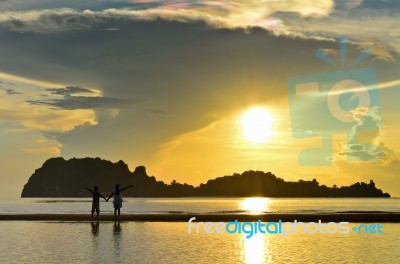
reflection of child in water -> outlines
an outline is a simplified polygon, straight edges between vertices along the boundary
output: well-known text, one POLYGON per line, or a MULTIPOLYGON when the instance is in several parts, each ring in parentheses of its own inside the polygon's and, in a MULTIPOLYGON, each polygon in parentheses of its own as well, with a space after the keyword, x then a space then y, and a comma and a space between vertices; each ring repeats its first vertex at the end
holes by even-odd
POLYGON ((94 190, 93 190, 89 188, 85 187, 85 189, 91 192, 93 196, 92 203, 92 207, 91 216, 93 219, 93 215, 96 210, 97 216, 97 220, 99 219, 99 215, 100 211, 99 206, 100 208, 100 197, 107 201, 107 200, 98 190, 98 186, 94 186, 94 190))
POLYGON ((113 203, 114 207, 114 216, 116 220, 117 218, 117 211, 118 213, 118 220, 120 217, 120 209, 122 206, 123 199, 122 198, 122 191, 123 191, 129 188, 133 187, 133 185, 130 185, 121 189, 120 190, 119 185, 118 183, 115 187, 115 189, 112 193, 106 200, 107 201, 112 197, 114 197, 113 203))
POLYGON ((91 224, 92 229, 92 233, 93 235, 97 235, 99 231, 99 221, 92 221, 91 224))
POLYGON ((122 230, 120 224, 120 222, 115 221, 114 223, 114 227, 113 232, 114 230, 114 235, 120 235, 122 230))

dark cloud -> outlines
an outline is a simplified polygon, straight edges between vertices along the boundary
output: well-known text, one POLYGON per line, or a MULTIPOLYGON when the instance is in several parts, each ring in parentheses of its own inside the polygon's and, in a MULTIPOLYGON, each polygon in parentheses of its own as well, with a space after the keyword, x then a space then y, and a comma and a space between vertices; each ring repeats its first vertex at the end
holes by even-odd
POLYGON ((359 6, 359 9, 364 8, 368 8, 380 10, 392 11, 393 13, 398 12, 399 12, 400 8, 400 2, 397 0, 363 0, 362 3, 363 4, 359 6))
POLYGON ((93 91, 89 89, 80 87, 78 86, 67 86, 64 88, 50 88, 45 90, 49 91, 52 94, 61 95, 68 96, 66 95, 71 95, 79 93, 93 93, 93 91))
POLYGON ((5 89, 6 94, 8 95, 12 95, 23 94, 20 92, 16 91, 12 89, 5 89))
MULTIPOLYGON (((22 94, 22 93, 17 91, 14 89, 0 87, 0 89, 4 90, 5 94, 9 95, 13 95, 22 94)), ((14 84, 0 81, 0 84, 11 85, 12 85, 14 84)))
POLYGON ((139 103, 142 100, 134 100, 113 98, 101 97, 72 96, 66 95, 64 98, 60 99, 36 100, 31 100, 27 102, 33 105, 45 105, 56 108, 61 109, 71 110, 80 109, 110 109, 119 108, 130 105, 139 103))
MULTIPOLYGON (((78 86, 67 86, 63 88, 51 88, 45 89, 52 95, 60 95, 64 98, 56 98, 37 100, 28 100, 27 102, 33 105, 46 105, 54 108, 70 110, 81 109, 114 109, 123 107, 138 103, 143 102, 143 100, 135 99, 124 99, 107 97, 99 96, 77 96, 76 94, 84 93, 91 94, 95 93, 93 90, 86 88, 78 86)), ((48 95, 44 96, 48 98, 48 95)))
POLYGON ((359 145, 355 144, 353 145, 352 145, 348 148, 352 151, 360 151, 364 150, 364 146, 363 145, 359 145))
POLYGON ((379 160, 384 154, 379 150, 378 146, 372 146, 372 149, 367 147, 369 145, 365 144, 349 144, 348 147, 348 151, 345 153, 340 153, 340 155, 347 155, 348 159, 352 160, 353 159, 362 161, 379 160))
POLYGON ((101 10, 111 8, 144 8, 154 6, 154 3, 150 2, 137 3, 129 1, 123 1, 95 0, 84 0, 86 1, 78 0, 59 1, 49 0, 37 0, 33 1, 19 0, 0 0, 0 4, 2 4, 2 10, 24 11, 31 10, 37 10, 47 8, 47 9, 66 8, 71 8, 79 10, 91 9, 92 10, 101 10))

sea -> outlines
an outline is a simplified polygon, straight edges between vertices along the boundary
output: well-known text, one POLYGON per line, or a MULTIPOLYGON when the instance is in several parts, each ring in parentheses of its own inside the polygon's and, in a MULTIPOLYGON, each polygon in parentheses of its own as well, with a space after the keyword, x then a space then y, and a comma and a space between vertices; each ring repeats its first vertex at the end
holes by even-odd
MULTIPOLYGON (((400 263, 400 223, 382 223, 383 233, 363 233, 352 232, 345 234, 300 233, 288 235, 284 237, 278 234, 255 234, 249 239, 245 233, 238 234, 194 232, 188 234, 188 222, 152 222, 40 221, 0 221, 0 263, 189 263, 372 263, 400 263)), ((307 213, 312 214, 350 212, 377 213, 382 212, 400 212, 400 198, 265 198, 253 197, 251 198, 125 198, 121 214, 231 214, 233 221, 235 214, 287 213, 307 213)), ((90 213, 91 205, 91 198, 0 198, 0 214, 77 214, 90 213)), ((113 209, 111 201, 100 204, 102 213, 111 214, 113 209)))

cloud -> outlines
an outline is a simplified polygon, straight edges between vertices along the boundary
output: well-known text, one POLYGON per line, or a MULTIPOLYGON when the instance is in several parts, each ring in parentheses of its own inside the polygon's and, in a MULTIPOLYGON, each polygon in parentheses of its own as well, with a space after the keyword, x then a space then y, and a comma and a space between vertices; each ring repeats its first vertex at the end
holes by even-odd
POLYGON ((369 148, 364 144, 350 144, 352 145, 348 145, 348 148, 347 157, 351 160, 367 161, 380 159, 382 155, 382 154, 376 146, 369 148))
POLYGON ((349 140, 350 143, 356 143, 357 141, 358 134, 363 131, 374 131, 374 133, 369 135, 368 142, 372 143, 379 135, 379 131, 381 124, 382 119, 381 114, 380 107, 375 106, 369 109, 361 109, 359 108, 354 110, 353 113, 357 122, 357 123, 352 129, 349 140))
POLYGON ((96 97, 76 96, 72 96, 66 95, 64 98, 60 99, 33 100, 28 100, 27 102, 33 105, 45 105, 56 108, 68 110, 85 109, 96 109, 100 108, 107 109, 111 109, 118 108, 142 102, 142 100, 110 98, 106 97, 96 97))
POLYGON ((67 86, 64 88, 50 88, 45 90, 48 91, 52 94, 68 96, 76 94, 85 93, 93 94, 95 92, 89 89, 80 87, 78 86, 67 86))
MULTIPOLYGON (((58 111, 51 110, 47 105, 36 104, 36 105, 27 103, 26 101, 44 97, 52 99, 58 99, 54 97, 66 97, 63 95, 53 94, 54 90, 47 91, 46 86, 40 86, 40 82, 30 81, 24 78, 21 82, 17 76, 8 76, 9 78, 5 78, 7 76, 3 76, 5 81, 1 81, 3 85, 10 85, 10 80, 13 80, 12 85, 13 89, 9 88, 2 88, 6 92, 0 95, 1 102, 0 109, 0 122, 3 128, 3 132, 9 135, 11 141, 11 138, 22 131, 35 131, 40 134, 44 131, 68 131, 73 129, 78 125, 87 122, 91 124, 96 124, 95 115, 93 109, 79 109, 69 110, 61 109, 58 111), (17 96, 6 96, 8 95, 19 95, 17 96)), ((26 148, 32 150, 36 147, 31 146, 26 148)), ((24 134, 30 134, 27 132, 24 134)))
POLYGON ((382 119, 381 115, 380 108, 375 106, 368 110, 362 109, 357 109, 353 111, 353 113, 357 121, 357 122, 351 129, 347 143, 348 144, 341 144, 342 151, 338 153, 338 158, 344 158, 347 156, 348 159, 353 160, 367 161, 372 160, 378 160, 387 155, 377 146, 383 144, 380 142, 381 126, 382 119))
POLYGON ((43 94, 45 95, 41 97, 55 96, 61 96, 61 98, 56 98, 32 100, 27 100, 26 102, 32 105, 37 105, 48 106, 52 108, 68 110, 87 109, 116 109, 127 106, 144 102, 144 100, 138 99, 125 99, 106 97, 102 96, 100 91, 97 91, 90 89, 78 86, 67 86, 62 88, 48 88, 44 90, 49 92, 49 95, 43 94))
POLYGON ((106 20, 118 19, 133 20, 173 20, 181 22, 186 22, 202 20, 213 26, 222 27, 240 27, 257 26, 269 28, 275 21, 271 16, 276 13, 282 12, 297 13, 304 17, 322 17, 327 15, 334 10, 334 0, 315 1, 311 0, 284 0, 278 1, 258 0, 234 1, 201 1, 181 2, 149 1, 152 5, 133 5, 134 9, 121 9, 111 8, 98 11, 88 10, 77 10, 69 8, 41 9, 37 9, 20 12, 14 12, 10 11, 2 12, 0 16, 0 22, 3 27, 20 32, 34 31, 35 32, 43 32, 64 30, 71 29, 97 29, 95 25, 99 25, 106 20))
POLYGON ((16 110, 15 104, 9 105, 3 105, 0 111, 0 117, 4 123, 5 121, 16 123, 21 129, 41 131, 71 131, 78 124, 86 122, 90 122, 91 124, 95 124, 93 111, 87 110, 73 110, 73 112, 65 110, 55 111, 44 107, 23 105, 23 101, 16 110))
POLYGON ((53 140, 46 138, 40 138, 42 139, 37 139, 32 141, 32 142, 29 146, 23 147, 22 151, 27 154, 36 154, 34 155, 41 154, 47 154, 53 156, 60 156, 60 150, 62 146, 61 144, 54 140, 53 140))
POLYGON ((280 14, 276 16, 284 21, 289 29, 288 34, 300 35, 304 37, 317 36, 325 38, 343 36, 347 37, 352 40, 358 42, 362 48, 370 48, 374 55, 386 60, 393 60, 392 52, 400 53, 400 28, 396 25, 400 24, 400 17, 398 13, 400 10, 400 3, 396 9, 372 9, 365 7, 361 7, 350 10, 337 10, 328 16, 318 19, 304 19, 296 15, 280 14))
POLYGON ((46 33, 69 30, 109 30, 113 31, 122 30, 112 23, 116 21, 176 21, 182 23, 194 23, 201 22, 216 28, 240 28, 259 27, 279 35, 286 35, 307 38, 336 38, 340 36, 346 36, 372 48, 375 55, 387 60, 393 59, 390 53, 394 51, 400 54, 400 28, 396 25, 400 24, 400 17, 398 13, 400 5, 397 1, 363 1, 340 1, 326 0, 322 1, 304 0, 260 1, 250 0, 233 2, 227 1, 204 1, 182 2, 149 1, 145 4, 133 1, 132 5, 135 9, 122 8, 124 9, 111 8, 100 10, 79 10, 68 8, 48 9, 21 11, 6 11, 0 13, 0 27, 12 31, 46 33), (382 47, 383 42, 386 46, 382 47))
MULTIPOLYGON (((22 94, 21 92, 14 90, 16 89, 8 88, 0 87, 0 89, 4 91, 6 95, 15 95, 22 94)), ((0 85, 2 86, 6 86, 10 87, 11 86, 15 86, 15 84, 11 82, 4 81, 0 81, 0 85)))
POLYGON ((398 157, 399 153, 386 146, 386 145, 382 143, 378 146, 381 152, 381 159, 370 159, 366 161, 355 161, 349 162, 343 159, 336 159, 334 162, 334 169, 337 169, 335 180, 344 179, 353 181, 358 178, 361 181, 368 181, 372 179, 376 182, 378 187, 395 196, 400 197, 398 181, 399 181, 400 161, 398 157))
POLYGON ((334 2, 330 0, 316 2, 311 0, 290 0, 272 2, 263 0, 265 1, 222 2, 214 1, 199 1, 196 3, 181 3, 178 7, 162 1, 158 2, 151 8, 141 10, 125 9, 118 9, 112 8, 99 11, 88 10, 77 10, 68 8, 33 10, 20 12, 16 11, 6 11, 0 13, 0 27, 19 32, 32 32, 47 33, 57 31, 72 30, 93 29, 118 30, 118 27, 106 26, 107 22, 118 20, 133 21, 141 20, 144 21, 153 21, 161 19, 168 21, 176 21, 184 23, 203 21, 212 26, 219 28, 236 28, 259 27, 272 30, 280 30, 281 22, 274 18, 273 14, 280 12, 285 12, 296 13, 303 17, 322 17, 327 15, 333 10, 334 2))
POLYGON ((3 89, 7 95, 13 95, 22 94, 22 93, 17 91, 13 89, 3 89))

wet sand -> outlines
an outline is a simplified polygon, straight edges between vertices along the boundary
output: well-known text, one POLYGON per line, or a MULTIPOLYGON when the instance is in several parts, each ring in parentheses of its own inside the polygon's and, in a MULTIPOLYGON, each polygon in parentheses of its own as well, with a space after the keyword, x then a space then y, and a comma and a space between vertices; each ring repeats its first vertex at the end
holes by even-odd
MULTIPOLYGON (((121 221, 172 222, 187 222, 191 217, 196 217, 196 222, 202 221, 215 222, 227 222, 237 220, 242 222, 247 221, 256 221, 260 220, 264 222, 274 221, 275 222, 281 220, 287 222, 294 221, 294 220, 306 222, 316 222, 320 220, 323 222, 350 222, 371 223, 375 222, 400 223, 400 213, 383 213, 350 212, 346 213, 314 214, 258 214, 254 215, 250 214, 122 214, 120 220, 121 221)), ((0 214, 0 221, 85 221, 91 221, 92 219, 90 214, 0 214)), ((110 214, 101 214, 99 220, 102 221, 114 221, 114 215, 110 214)), ((95 216, 93 220, 97 220, 95 216)))

